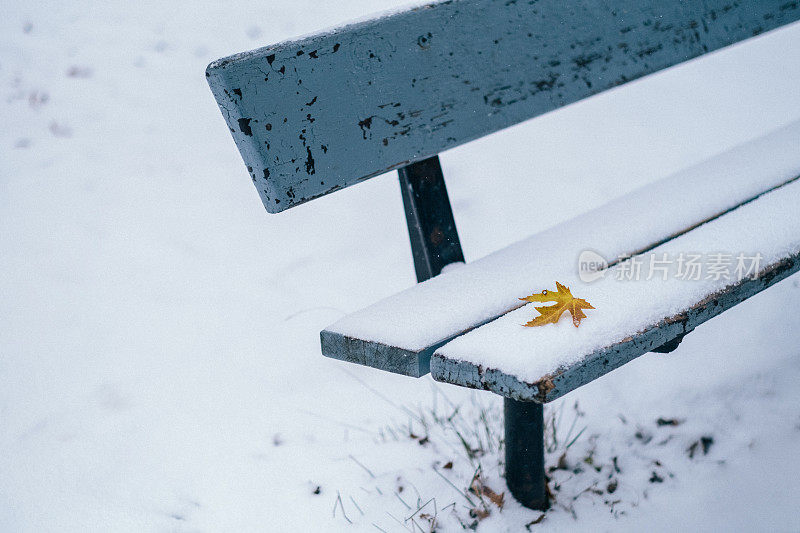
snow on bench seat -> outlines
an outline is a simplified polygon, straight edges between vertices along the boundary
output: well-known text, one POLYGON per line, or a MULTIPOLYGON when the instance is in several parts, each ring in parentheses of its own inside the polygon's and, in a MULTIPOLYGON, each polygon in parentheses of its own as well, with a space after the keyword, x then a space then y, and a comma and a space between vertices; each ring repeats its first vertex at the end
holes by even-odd
POLYGON ((579 254, 589 248, 610 260, 650 249, 736 207, 749 200, 800 175, 800 122, 796 122, 763 137, 654 183, 587 213, 493 253, 477 261, 455 268, 343 318, 321 332, 322 353, 327 356, 413 376, 421 376, 429 371, 430 357, 436 349, 454 338, 520 307, 519 297, 544 288, 553 289, 554 282, 572 279, 576 275, 579 254))
MULTIPOLYGON (((559 274, 575 296, 588 300, 596 309, 586 311, 588 317, 575 329, 567 312, 558 323, 528 329, 521 325, 539 313, 529 304, 453 340, 436 351, 431 362, 431 373, 436 380, 477 388, 483 388, 520 400, 550 401, 693 329, 698 325, 800 269, 800 180, 796 180, 660 246, 645 255, 665 262, 658 265, 670 268, 665 274, 658 270, 649 281, 646 270, 639 281, 627 279, 635 258, 618 263, 599 280, 585 284, 572 275, 559 274), (712 252, 711 261, 719 253, 743 257, 741 274, 753 266, 756 253, 761 255, 756 275, 737 276, 734 271, 738 262, 734 259, 728 266, 731 275, 717 276, 708 269, 697 279, 679 279, 677 257, 699 251, 712 252)), ((550 288, 553 282, 531 289, 550 288)))

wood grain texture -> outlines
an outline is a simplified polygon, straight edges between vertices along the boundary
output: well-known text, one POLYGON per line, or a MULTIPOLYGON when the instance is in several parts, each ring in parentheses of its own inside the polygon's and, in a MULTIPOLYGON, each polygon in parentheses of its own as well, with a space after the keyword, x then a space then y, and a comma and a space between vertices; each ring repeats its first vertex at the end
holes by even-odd
POLYGON ((454 0, 441 2, 302 39, 243 53, 213 62, 206 71, 207 79, 267 211, 277 212, 512 125, 637 78, 800 19, 800 3, 796 0, 703 0, 617 0, 609 3, 592 0, 454 0))
POLYGON ((420 377, 430 372, 430 360, 435 350, 457 337, 487 323, 497 317, 493 317, 485 321, 475 324, 468 328, 453 335, 449 335, 439 341, 419 350, 414 350, 370 340, 362 339, 326 329, 320 332, 321 352, 324 356, 345 361, 351 362, 413 377, 420 377))
POLYGON ((709 295, 682 313, 669 317, 618 343, 596 351, 577 362, 530 382, 523 381, 514 376, 495 369, 485 368, 466 361, 449 359, 435 352, 430 362, 431 375, 436 380, 472 388, 489 390, 503 396, 523 401, 550 402, 648 352, 652 351, 677 337, 690 332, 699 325, 794 273, 800 270, 800 254, 794 254, 767 266, 758 278, 746 278, 722 291, 709 295))
POLYGON ((445 343, 435 345, 420 351, 414 351, 381 343, 368 341, 336 332, 324 330, 320 332, 321 351, 324 356, 349 362, 381 369, 387 371, 412 377, 420 377, 430 372, 430 358, 436 349, 445 343))

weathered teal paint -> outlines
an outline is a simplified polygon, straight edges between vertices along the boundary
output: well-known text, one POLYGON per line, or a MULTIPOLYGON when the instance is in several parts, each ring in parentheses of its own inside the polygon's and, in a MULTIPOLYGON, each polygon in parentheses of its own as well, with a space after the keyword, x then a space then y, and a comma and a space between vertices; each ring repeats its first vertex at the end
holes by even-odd
POLYGON ((268 212, 277 212, 552 110, 623 83, 800 19, 800 2, 787 0, 702 0, 617 0, 612 3, 589 0, 455 0, 437 3, 292 42, 283 43, 221 59, 210 64, 205 75, 268 212))
POLYGON ((563 368, 534 382, 526 382, 513 375, 505 373, 497 369, 485 368, 466 361, 448 359, 436 352, 430 363, 431 376, 436 380, 473 388, 489 390, 503 396, 523 401, 549 402, 611 371, 636 358, 661 346, 675 338, 691 331, 699 325, 794 273, 800 270, 800 254, 794 254, 766 267, 758 278, 746 278, 722 291, 711 295, 684 312, 664 320, 623 341, 590 354, 574 364, 563 368))

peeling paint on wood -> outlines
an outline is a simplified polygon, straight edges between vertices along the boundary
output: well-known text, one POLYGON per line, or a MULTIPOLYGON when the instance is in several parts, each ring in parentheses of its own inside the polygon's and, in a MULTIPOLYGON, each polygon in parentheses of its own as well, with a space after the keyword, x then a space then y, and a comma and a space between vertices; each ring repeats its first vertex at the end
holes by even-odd
POLYGON ((578 0, 567 5, 559 1, 455 0, 438 3, 291 42, 283 43, 215 61, 207 68, 206 77, 267 210, 275 213, 482 136, 664 68, 800 19, 800 4, 783 0, 706 0, 700 3, 675 0, 619 0, 611 8, 608 3, 578 0))
POLYGON ((648 352, 652 351, 689 332, 699 325, 794 273, 800 270, 800 254, 794 254, 768 266, 758 278, 746 278, 722 291, 712 294, 685 311, 651 326, 633 336, 588 355, 581 360, 532 382, 525 382, 514 376, 495 369, 488 369, 465 361, 449 359, 435 352, 430 362, 431 374, 435 380, 478 389, 485 389, 507 397, 522 401, 550 402, 648 352))

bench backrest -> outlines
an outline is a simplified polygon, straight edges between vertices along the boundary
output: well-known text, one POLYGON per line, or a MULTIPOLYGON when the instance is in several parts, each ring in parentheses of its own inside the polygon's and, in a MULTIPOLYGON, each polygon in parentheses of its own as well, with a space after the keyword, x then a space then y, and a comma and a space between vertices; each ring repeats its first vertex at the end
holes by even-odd
POLYGON ((208 66, 206 77, 267 210, 275 213, 520 122, 645 75, 799 19, 799 0, 688 0, 616 0, 612 3, 593 0, 453 0, 432 4, 298 40, 287 42, 218 60, 208 66))

